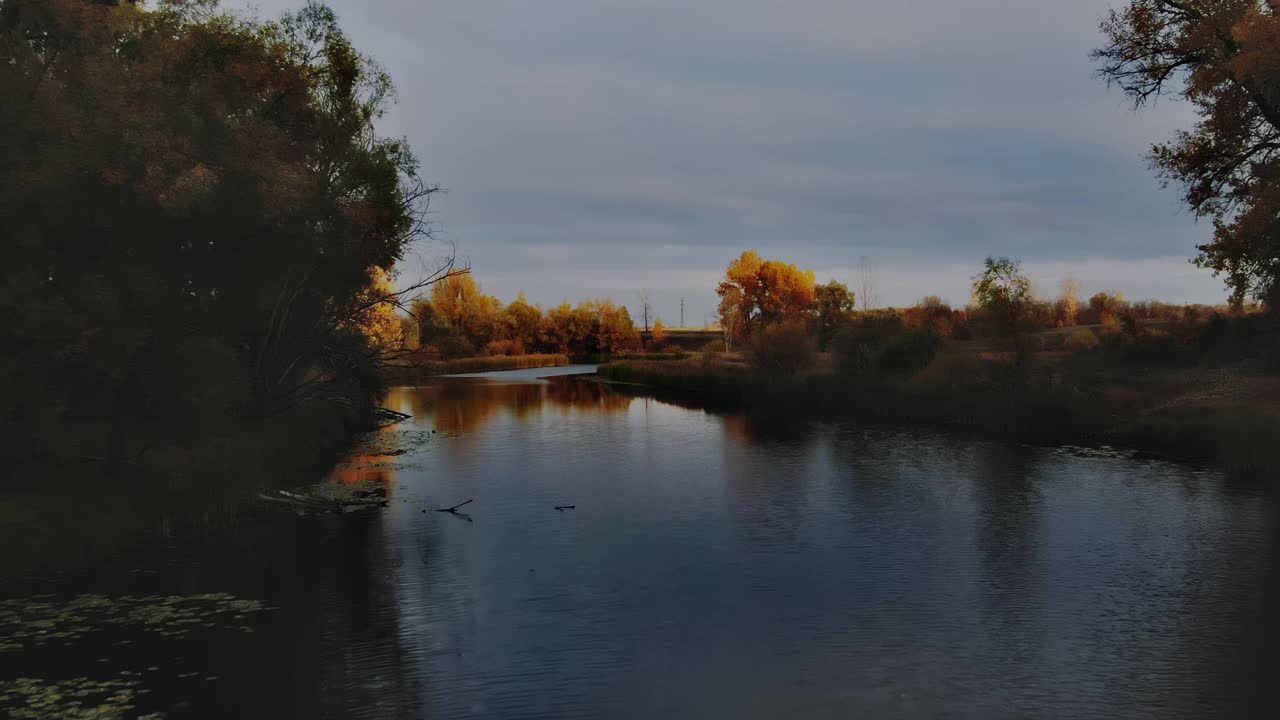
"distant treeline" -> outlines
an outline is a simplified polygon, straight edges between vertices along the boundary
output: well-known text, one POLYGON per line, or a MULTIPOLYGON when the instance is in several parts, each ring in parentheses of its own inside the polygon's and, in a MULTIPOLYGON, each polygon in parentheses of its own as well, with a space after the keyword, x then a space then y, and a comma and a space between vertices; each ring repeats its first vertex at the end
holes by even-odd
POLYGON ((429 298, 418 299, 411 304, 409 315, 401 318, 401 341, 407 349, 417 352, 407 358, 424 362, 434 358, 446 360, 484 355, 489 356, 549 353, 579 357, 617 354, 641 348, 641 336, 626 308, 608 299, 582 301, 575 306, 565 303, 545 311, 538 305, 529 303, 522 294, 507 305, 494 296, 483 294, 474 278, 467 274, 446 278, 432 287, 429 298))
MULTIPOLYGON (((390 273, 410 242, 425 235, 422 217, 431 188, 418 181, 416 161, 404 141, 379 136, 373 127, 393 93, 389 78, 348 42, 328 9, 313 3, 275 23, 227 14, 200 0, 170 0, 158 4, 0 0, 0 127, 5 139, 0 186, 0 456, 93 456, 117 467, 124 456, 233 428, 305 405, 359 408, 376 396, 386 352, 384 336, 406 294, 392 289, 390 273)), ((399 284, 411 290, 451 272, 447 259, 436 276, 399 284)))
POLYGON ((819 286, 812 272, 781 261, 764 259, 748 250, 730 264, 717 290, 720 300, 718 316, 723 334, 722 348, 708 346, 707 350, 745 347, 760 363, 775 372, 812 365, 814 352, 829 349, 850 362, 924 366, 943 340, 1000 340, 999 347, 1014 347, 1004 340, 1019 338, 1017 346, 1025 349, 1088 349, 1098 345, 1101 337, 1185 337, 1211 317, 1248 315, 1254 308, 1172 304, 1155 301, 1127 302, 1120 293, 1097 293, 1086 299, 1081 296, 1079 280, 1068 278, 1057 298, 1038 297, 1018 262, 1004 257, 987 259, 981 272, 973 278, 973 302, 963 308, 953 308, 936 296, 927 296, 911 307, 857 309, 855 292, 835 280, 819 286), (1080 331, 1052 336, 1058 347, 1050 348, 1044 330, 1079 327, 1080 331), (779 365, 774 361, 784 356, 791 358, 779 365))

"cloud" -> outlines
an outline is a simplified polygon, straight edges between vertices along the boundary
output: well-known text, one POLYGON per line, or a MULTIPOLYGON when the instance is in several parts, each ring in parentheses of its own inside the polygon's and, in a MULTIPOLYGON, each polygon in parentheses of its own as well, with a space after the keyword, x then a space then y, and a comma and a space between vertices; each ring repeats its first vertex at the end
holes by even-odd
MULTIPOLYGON (((1201 300, 1221 296, 1220 283, 1183 262, 1212 231, 1181 209, 1176 189, 1162 190, 1143 159, 1147 147, 1194 120, 1188 107, 1172 100, 1137 113, 1097 78, 1088 59, 1107 0, 924 0, 908 3, 837 0, 649 0, 333 1, 355 44, 378 59, 398 82, 400 102, 385 118, 384 132, 407 136, 423 163, 424 175, 451 191, 434 205, 438 231, 469 257, 488 291, 510 297, 523 288, 536 300, 558 303, 563 288, 627 299, 644 286, 707 299, 727 260, 745 247, 814 268, 848 268, 863 254, 878 258, 908 301, 928 291, 927 281, 959 292, 985 254, 1015 254, 1034 268, 1066 264, 1109 278, 1113 268, 1144 268, 1147 274, 1114 277, 1129 295, 1201 300)), ((271 16, 294 3, 258 2, 261 16, 271 16)))

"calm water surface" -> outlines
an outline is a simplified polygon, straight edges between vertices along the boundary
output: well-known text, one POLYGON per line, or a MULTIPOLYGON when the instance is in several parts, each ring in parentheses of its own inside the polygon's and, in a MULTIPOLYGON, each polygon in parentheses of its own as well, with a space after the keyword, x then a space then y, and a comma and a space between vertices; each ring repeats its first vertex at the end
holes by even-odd
POLYGON ((344 515, 298 516, 238 495, 201 508, 127 499, 112 507, 72 507, 77 523, 42 524, 40 497, 6 498, 0 525, 23 529, 21 564, 3 575, 10 623, 1 616, 1 680, 123 677, 132 684, 134 712, 162 711, 170 717, 567 717, 1165 718, 1274 716, 1280 585, 1276 500, 1270 491, 1231 483, 1216 473, 1111 454, 968 442, 937 434, 890 432, 711 415, 565 378, 537 380, 581 367, 450 378, 390 392, 386 405, 414 418, 379 434, 369 447, 394 454, 356 454, 334 472, 330 482, 386 485, 390 508, 344 515), (13 618, 65 627, 68 606, 84 617, 70 636, 32 640, 13 618), (138 608, 210 605, 174 634, 174 616, 138 608), (128 606, 113 619, 83 610, 85 593, 128 606), (39 595, 50 608, 37 618, 12 599, 39 595), (430 511, 473 498, 462 516, 430 511), (218 603, 261 602, 227 611, 218 603))

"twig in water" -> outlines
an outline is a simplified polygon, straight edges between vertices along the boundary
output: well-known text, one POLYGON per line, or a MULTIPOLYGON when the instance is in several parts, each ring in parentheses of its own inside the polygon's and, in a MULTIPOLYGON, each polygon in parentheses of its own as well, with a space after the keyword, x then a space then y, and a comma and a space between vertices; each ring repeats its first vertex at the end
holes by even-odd
POLYGON ((456 513, 457 509, 470 503, 473 502, 473 499, 470 499, 448 508, 442 508, 436 510, 439 512, 443 512, 456 513))
POLYGON ((555 506, 555 510, 562 511, 568 509, 576 509, 576 505, 559 505, 555 506))

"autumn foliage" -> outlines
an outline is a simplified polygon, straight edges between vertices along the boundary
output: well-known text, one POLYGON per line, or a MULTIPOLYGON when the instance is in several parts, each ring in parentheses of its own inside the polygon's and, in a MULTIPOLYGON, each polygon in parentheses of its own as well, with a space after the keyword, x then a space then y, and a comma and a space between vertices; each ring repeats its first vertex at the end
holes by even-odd
POLYGON ((640 337, 627 309, 608 299, 582 301, 576 305, 564 303, 544 311, 539 305, 529 303, 523 294, 505 306, 497 297, 484 294, 473 276, 466 274, 447 278, 433 285, 430 297, 417 300, 410 307, 411 319, 418 324, 418 343, 411 350, 424 350, 427 356, 438 355, 446 359, 483 355, 517 355, 529 353, 554 353, 576 356, 609 355, 639 349, 640 337))
POLYGON ((0 330, 0 451, 62 452, 23 437, 51 438, 50 425, 107 423, 107 457, 118 461, 125 428, 143 426, 175 434, 189 421, 158 401, 163 386, 212 387, 228 418, 269 416, 314 398, 341 395, 366 403, 376 390, 379 352, 401 336, 391 272, 410 242, 423 236, 423 205, 432 190, 417 179, 417 162, 403 141, 378 135, 373 126, 392 94, 390 79, 347 41, 330 10, 313 4, 276 22, 259 22, 223 13, 210 2, 175 0, 158 4, 0 1, 0 126, 6 139, 0 173, 0 330))
POLYGON ((720 300, 719 313, 722 324, 733 328, 732 332, 739 339, 749 338, 770 325, 807 318, 813 309, 816 283, 814 273, 777 260, 764 260, 753 250, 748 250, 728 266, 724 279, 716 289, 720 300))
POLYGON ((1225 275, 1238 305, 1250 296, 1274 303, 1280 284, 1280 116, 1280 3, 1260 0, 1218 0, 1214 2, 1159 0, 1131 0, 1126 6, 1108 13, 1101 26, 1107 44, 1093 53, 1107 81, 1120 87, 1139 106, 1167 93, 1189 100, 1199 118, 1193 127, 1152 148, 1151 159, 1164 180, 1182 186, 1186 203, 1199 216, 1213 219, 1214 239, 1200 247, 1199 264, 1225 275))

